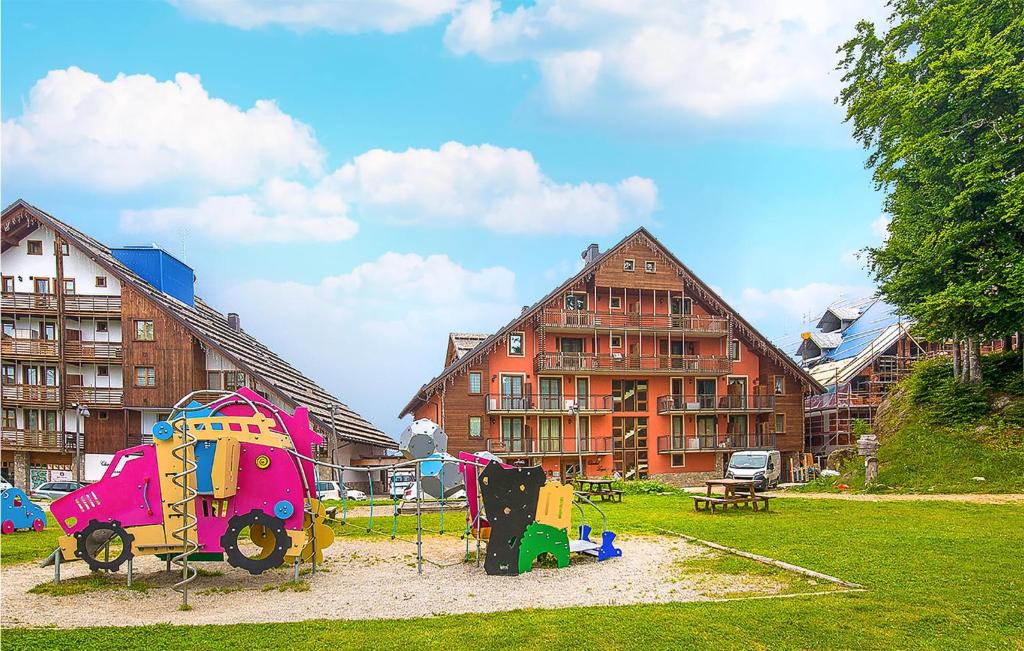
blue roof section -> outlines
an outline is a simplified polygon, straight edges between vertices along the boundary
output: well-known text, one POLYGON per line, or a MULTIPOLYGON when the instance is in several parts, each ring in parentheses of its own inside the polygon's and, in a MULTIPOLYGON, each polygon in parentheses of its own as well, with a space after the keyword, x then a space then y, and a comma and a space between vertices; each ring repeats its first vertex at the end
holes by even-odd
POLYGON ((189 306, 195 306, 194 287, 195 277, 193 269, 161 248, 154 246, 130 246, 110 249, 111 255, 161 292, 174 298, 189 306))
POLYGON ((899 322, 899 317, 895 307, 877 298, 843 333, 843 340, 841 344, 823 357, 829 361, 838 361, 854 357, 859 354, 881 335, 886 328, 899 322))

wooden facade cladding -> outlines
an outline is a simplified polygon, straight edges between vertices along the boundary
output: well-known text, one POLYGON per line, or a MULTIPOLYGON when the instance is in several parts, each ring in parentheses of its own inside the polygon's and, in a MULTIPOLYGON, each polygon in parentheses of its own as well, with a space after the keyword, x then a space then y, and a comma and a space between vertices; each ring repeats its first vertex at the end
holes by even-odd
POLYGON ((200 387, 205 386, 205 358, 199 341, 185 328, 129 285, 125 285, 122 292, 122 307, 124 375, 124 406, 129 407, 165 407, 176 404, 181 397, 200 387), (136 371, 137 367, 152 367, 154 371, 154 387, 136 387, 136 371), (135 325, 137 320, 149 320, 153 322, 153 341, 142 341, 137 339, 135 325))
MULTIPOLYGON (((448 435, 449 450, 484 450, 488 429, 488 417, 484 394, 469 394, 469 377, 468 372, 441 395, 432 416, 426 415, 437 423, 443 423, 442 427, 448 435), (470 417, 480 417, 482 433, 481 438, 470 438, 470 417), (440 407, 443 401, 443 413, 440 407)), ((484 366, 470 369, 474 372, 480 372, 482 377, 488 373, 484 366)))
POLYGON ((677 271, 654 247, 646 245, 640 239, 634 239, 625 246, 607 254, 601 259, 601 263, 594 275, 594 282, 599 286, 650 289, 679 292, 682 288, 682 283, 677 271), (655 270, 652 274, 644 270, 646 262, 654 262, 655 270), (623 270, 627 260, 633 260, 633 271, 623 270))

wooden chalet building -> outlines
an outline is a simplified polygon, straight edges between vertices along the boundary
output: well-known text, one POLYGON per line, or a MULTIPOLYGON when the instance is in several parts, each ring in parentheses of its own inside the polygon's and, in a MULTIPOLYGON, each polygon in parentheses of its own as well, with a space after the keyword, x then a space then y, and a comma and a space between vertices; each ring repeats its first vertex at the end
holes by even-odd
MULTIPOLYGON (((0 458, 4 477, 21 487, 32 487, 43 482, 74 478, 75 432, 79 432, 84 467, 102 468, 103 459, 123 448, 151 440, 152 427, 185 395, 195 390, 249 387, 281 407, 308 406, 314 428, 327 436, 331 452, 340 462, 358 464, 360 459, 379 460, 396 443, 242 329, 237 314, 222 315, 194 294, 194 271, 161 249, 148 247, 110 248, 20 199, 2 211, 2 436, 0 458)), ((345 479, 365 481, 365 475, 345 479)))
POLYGON ((581 452, 586 477, 618 474, 625 478, 655 478, 678 484, 694 484, 709 476, 721 476, 729 454, 742 449, 779 449, 786 458, 804 450, 803 395, 823 390, 798 364, 768 341, 642 227, 602 254, 594 243, 583 254, 584 268, 497 332, 479 341, 457 333, 450 337, 444 372, 424 385, 399 414, 438 421, 449 435, 449 451, 491 451, 507 459, 541 464, 550 473, 566 479, 575 476, 581 452))

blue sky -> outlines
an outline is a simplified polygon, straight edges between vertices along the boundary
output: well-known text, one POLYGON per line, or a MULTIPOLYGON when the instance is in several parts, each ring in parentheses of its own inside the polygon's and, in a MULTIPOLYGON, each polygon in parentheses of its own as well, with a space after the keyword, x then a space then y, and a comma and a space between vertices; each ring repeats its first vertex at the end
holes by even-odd
POLYGON ((3 203, 22 197, 112 245, 157 242, 197 268, 200 293, 223 311, 240 311, 244 326, 391 434, 402 429, 395 416, 417 387, 440 369, 448 330, 492 331, 577 269, 579 253, 591 240, 606 246, 643 224, 773 340, 790 343, 804 316, 841 296, 855 298, 872 291, 866 275, 850 253, 885 236, 880 199, 833 98, 838 87, 834 51, 860 17, 879 18, 879 3, 630 2, 602 4, 557 0, 521 5, 449 0, 392 1, 359 11, 344 3, 181 0, 177 2, 4 2, 2 20, 3 203))

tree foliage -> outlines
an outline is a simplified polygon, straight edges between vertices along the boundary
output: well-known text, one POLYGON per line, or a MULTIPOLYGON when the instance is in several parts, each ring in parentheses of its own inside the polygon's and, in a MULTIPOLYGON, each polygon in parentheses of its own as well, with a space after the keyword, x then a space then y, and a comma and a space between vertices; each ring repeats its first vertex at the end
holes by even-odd
POLYGON ((855 36, 839 48, 844 86, 837 101, 844 106, 855 137, 866 149, 876 186, 885 191, 885 209, 891 216, 888 239, 880 246, 868 249, 869 266, 884 298, 918 321, 927 334, 937 338, 998 337, 1024 328, 1024 0, 892 0, 888 30, 881 34, 871 22, 858 22, 855 36))

